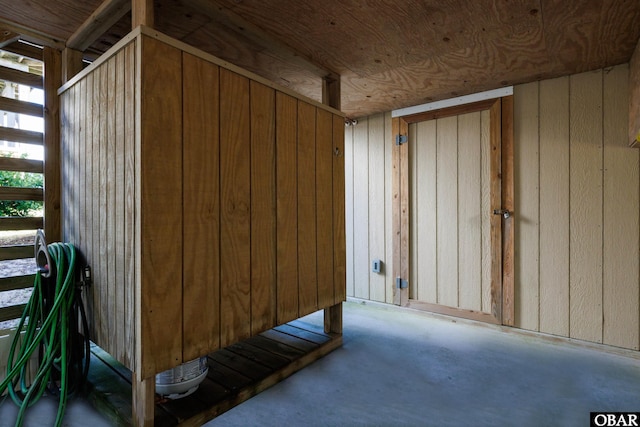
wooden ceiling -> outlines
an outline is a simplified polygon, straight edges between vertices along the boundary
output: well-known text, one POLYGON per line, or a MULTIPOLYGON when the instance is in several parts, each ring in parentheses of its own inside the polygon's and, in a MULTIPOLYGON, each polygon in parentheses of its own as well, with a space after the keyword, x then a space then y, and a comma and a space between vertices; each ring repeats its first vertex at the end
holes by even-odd
MULTIPOLYGON (((340 74, 342 83, 342 109, 350 118, 534 80, 564 75, 620 64, 629 61, 640 35, 640 0, 282 0, 155 0, 155 28, 167 34, 317 100, 321 98, 321 77, 330 72, 340 74)), ((0 0, 0 25, 29 29, 34 33, 64 43, 101 4, 103 0, 0 0)), ((116 24, 95 41, 87 51, 87 56, 105 51, 130 30, 131 15, 127 12, 116 24)))

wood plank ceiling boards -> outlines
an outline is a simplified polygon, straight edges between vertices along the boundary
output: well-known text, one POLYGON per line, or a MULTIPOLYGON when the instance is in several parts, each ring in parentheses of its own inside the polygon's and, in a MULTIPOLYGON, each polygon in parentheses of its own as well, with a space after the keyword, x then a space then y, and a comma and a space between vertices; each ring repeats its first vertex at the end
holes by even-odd
MULTIPOLYGON (((640 2, 619 0, 557 2, 550 0, 523 0, 508 2, 451 0, 443 1, 408 0, 401 2, 377 0, 364 4, 359 2, 300 0, 293 3, 287 0, 156 0, 155 5, 154 28, 314 99, 321 101, 323 73, 337 73, 342 79, 342 110, 352 118, 465 94, 616 65, 629 61, 640 35, 640 2)), ((34 0, 27 2, 0 0, 0 29, 43 38, 49 45, 67 41, 104 8, 102 0, 34 0)), ((106 4, 125 16, 109 28, 94 27, 104 32, 85 50, 85 58, 104 52, 131 29, 131 18, 122 0, 106 0, 106 4)))

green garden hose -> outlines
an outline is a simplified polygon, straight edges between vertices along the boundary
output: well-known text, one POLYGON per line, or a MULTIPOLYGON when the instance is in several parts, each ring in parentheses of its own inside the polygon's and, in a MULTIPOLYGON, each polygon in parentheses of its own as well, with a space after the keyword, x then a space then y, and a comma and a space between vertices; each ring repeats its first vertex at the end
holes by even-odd
POLYGON ((76 250, 72 244, 55 243, 45 246, 53 265, 49 265, 49 271, 56 273, 48 280, 43 281, 43 271, 37 271, 32 295, 24 311, 10 349, 5 380, 0 385, 0 395, 6 390, 14 403, 20 407, 15 425, 20 427, 23 423, 26 409, 32 405, 47 391, 59 395, 58 413, 55 422, 55 426, 61 426, 68 397, 80 388, 88 372, 90 344, 87 335, 87 321, 75 278, 76 250), (29 361, 37 349, 39 357, 39 368, 28 386, 27 377, 29 361), (82 336, 79 331, 80 321, 85 332, 82 336))

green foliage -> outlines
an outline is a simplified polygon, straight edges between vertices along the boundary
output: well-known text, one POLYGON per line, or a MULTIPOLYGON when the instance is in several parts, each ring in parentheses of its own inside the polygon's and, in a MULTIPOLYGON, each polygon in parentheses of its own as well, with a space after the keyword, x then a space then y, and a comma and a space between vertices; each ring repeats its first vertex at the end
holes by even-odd
MULTIPOLYGON (((0 186, 5 187, 16 187, 43 188, 43 175, 38 173, 30 173, 10 171, 0 171, 0 186)), ((32 216, 42 209, 43 205, 41 201, 0 201, 0 216, 32 216)))

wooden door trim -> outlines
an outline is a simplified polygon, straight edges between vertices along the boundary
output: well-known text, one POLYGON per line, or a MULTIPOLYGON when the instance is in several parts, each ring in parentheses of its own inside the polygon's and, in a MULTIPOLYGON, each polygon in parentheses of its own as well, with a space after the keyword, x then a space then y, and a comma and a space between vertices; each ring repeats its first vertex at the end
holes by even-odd
MULTIPOLYGON (((408 184, 409 172, 408 149, 406 144, 396 145, 396 135, 408 136, 408 125, 412 123, 457 115, 489 109, 491 117, 491 159, 494 173, 491 177, 492 194, 491 209, 504 209, 512 213, 514 208, 513 157, 513 95, 505 97, 411 115, 392 118, 392 189, 393 277, 408 280, 409 272, 409 197, 408 184)), ((491 313, 487 313, 410 300, 408 288, 393 288, 394 304, 407 307, 491 323, 509 325, 514 325, 514 224, 512 215, 505 219, 501 216, 492 216, 492 254, 491 313), (496 233, 497 227, 501 227, 502 233, 496 233)))
POLYGON ((409 187, 408 146, 404 144, 397 145, 395 141, 396 134, 408 137, 408 123, 402 118, 392 118, 392 133, 394 140, 394 147, 392 151, 392 226, 393 264, 392 273, 394 278, 393 297, 394 304, 404 306, 409 303, 409 295, 408 288, 399 288, 395 285, 397 277, 408 281, 409 271, 409 255, 408 251, 409 245, 409 187))

